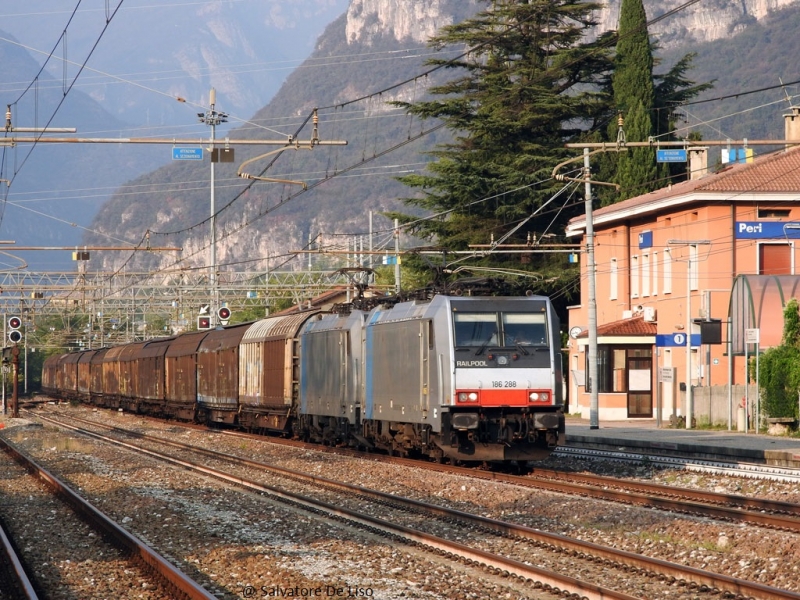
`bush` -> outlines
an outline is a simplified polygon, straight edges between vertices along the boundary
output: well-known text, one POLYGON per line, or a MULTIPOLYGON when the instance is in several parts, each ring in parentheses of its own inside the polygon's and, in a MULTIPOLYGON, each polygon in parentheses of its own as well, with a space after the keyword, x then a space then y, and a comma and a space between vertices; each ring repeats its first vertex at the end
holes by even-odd
POLYGON ((784 330, 782 344, 766 351, 759 359, 759 384, 761 388, 764 410, 769 418, 798 418, 798 393, 800 393, 800 326, 800 316, 797 299, 791 299, 784 308, 784 330))

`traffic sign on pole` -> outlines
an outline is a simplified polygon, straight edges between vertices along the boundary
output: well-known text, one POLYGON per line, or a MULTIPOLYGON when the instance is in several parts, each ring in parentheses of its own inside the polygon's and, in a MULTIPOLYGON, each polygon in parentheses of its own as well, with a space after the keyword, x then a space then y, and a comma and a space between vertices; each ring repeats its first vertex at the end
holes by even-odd
POLYGON ((172 147, 172 160, 203 160, 203 151, 202 147, 172 147))

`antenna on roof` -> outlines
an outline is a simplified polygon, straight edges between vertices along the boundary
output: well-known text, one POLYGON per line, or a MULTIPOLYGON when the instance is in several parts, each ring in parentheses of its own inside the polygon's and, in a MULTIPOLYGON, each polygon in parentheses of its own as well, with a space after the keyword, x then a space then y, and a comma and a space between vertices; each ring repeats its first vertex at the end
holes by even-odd
POLYGON ((784 92, 785 96, 790 108, 794 107, 791 96, 789 94, 785 87, 781 77, 779 77, 779 81, 782 88, 784 92))

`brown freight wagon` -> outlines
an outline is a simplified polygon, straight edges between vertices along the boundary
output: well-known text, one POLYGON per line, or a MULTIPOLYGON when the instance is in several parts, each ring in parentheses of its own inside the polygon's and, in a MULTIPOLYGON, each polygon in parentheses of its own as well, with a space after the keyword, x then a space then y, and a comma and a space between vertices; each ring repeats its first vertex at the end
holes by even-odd
POLYGON ((53 355, 44 360, 42 371, 42 391, 46 394, 53 396, 56 396, 58 392, 57 381, 57 374, 59 358, 64 355, 53 355))
POLYGON ((119 387, 120 407, 131 412, 138 413, 140 404, 139 385, 140 381, 139 376, 139 361, 142 349, 148 342, 144 341, 126 345, 119 355, 119 387))
POLYGON ((88 402, 90 398, 91 370, 91 363, 92 359, 99 350, 96 349, 81 352, 77 365, 77 379, 76 390, 77 398, 82 402, 88 402))
POLYGON ((199 421, 236 424, 237 420, 239 381, 239 345, 244 334, 254 324, 246 323, 209 331, 200 344, 198 351, 197 365, 198 373, 197 406, 199 421))
POLYGON ((166 398, 165 372, 165 355, 171 344, 177 338, 171 337, 151 340, 144 345, 133 359, 136 363, 134 390, 140 407, 149 414, 163 416, 166 398))
POLYGON ((299 373, 299 333, 306 322, 320 311, 313 310, 305 312, 266 318, 253 324, 244 336, 241 343, 239 362, 240 381, 239 388, 240 413, 239 418, 240 425, 251 430, 264 429, 289 433, 289 423, 297 408, 299 373))
POLYGON ((104 386, 104 357, 111 348, 102 348, 97 350, 90 360, 89 371, 90 375, 89 386, 89 400, 93 405, 100 406, 105 406, 104 399, 105 399, 104 386))
POLYGON ((77 364, 82 352, 72 352, 62 356, 58 363, 58 371, 57 382, 63 398, 69 400, 74 400, 77 396, 77 375, 78 371, 77 364))
POLYGON ((208 335, 209 331, 200 331, 184 334, 177 337, 170 343, 165 356, 165 415, 174 418, 186 420, 194 420, 197 402, 197 380, 198 350, 204 338, 208 335))
POLYGON ((102 385, 103 393, 103 400, 102 405, 111 408, 119 408, 121 403, 120 380, 120 356, 127 346, 123 345, 110 348, 103 357, 103 362, 102 366, 103 374, 103 381, 102 385))

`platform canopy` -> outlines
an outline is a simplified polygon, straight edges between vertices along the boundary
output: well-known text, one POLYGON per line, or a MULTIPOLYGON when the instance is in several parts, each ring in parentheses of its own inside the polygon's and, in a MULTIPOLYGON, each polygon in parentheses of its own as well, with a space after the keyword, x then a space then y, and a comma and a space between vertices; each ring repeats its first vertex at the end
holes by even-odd
MULTIPOLYGON (((760 350, 780 345, 783 332, 783 313, 786 303, 793 298, 800 298, 800 275, 738 275, 734 281, 731 293, 729 308, 729 317, 731 321, 732 354, 744 354, 746 329, 758 329, 760 350)), ((747 352, 754 353, 755 347, 751 345, 747 352)))

